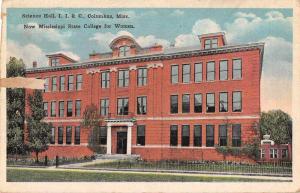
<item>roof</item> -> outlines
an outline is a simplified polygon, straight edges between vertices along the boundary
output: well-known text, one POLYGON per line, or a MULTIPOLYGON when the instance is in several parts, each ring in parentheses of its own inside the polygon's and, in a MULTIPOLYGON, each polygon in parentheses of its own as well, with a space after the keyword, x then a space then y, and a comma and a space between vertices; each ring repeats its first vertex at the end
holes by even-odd
POLYGON ((225 46, 227 44, 226 35, 225 37, 225 32, 215 32, 217 33, 212 33, 202 34, 198 36, 199 39, 209 37, 218 36, 222 36, 222 37, 224 41, 225 46))
POLYGON ((71 58, 62 52, 54 52, 56 53, 52 53, 45 55, 48 57, 58 56, 63 57, 72 62, 79 62, 71 58))
POLYGON ((92 67, 112 65, 125 63, 129 63, 151 61, 167 60, 169 59, 200 56, 208 55, 225 53, 258 49, 260 50, 261 60, 261 66, 262 64, 263 55, 264 49, 264 43, 260 42, 261 43, 250 43, 246 44, 225 46, 216 48, 206 49, 202 49, 198 46, 188 47, 179 47, 181 48, 172 47, 164 50, 164 51, 157 53, 152 53, 140 54, 132 56, 113 58, 102 58, 95 60, 88 60, 80 62, 72 63, 59 66, 43 67, 26 69, 26 73, 31 73, 49 71, 66 70, 81 68, 88 68, 92 67))
POLYGON ((135 41, 135 39, 127 35, 124 35, 120 36, 114 39, 109 45, 109 46, 112 50, 114 44, 121 39, 128 39, 132 41, 139 49, 141 49, 140 45, 135 41))

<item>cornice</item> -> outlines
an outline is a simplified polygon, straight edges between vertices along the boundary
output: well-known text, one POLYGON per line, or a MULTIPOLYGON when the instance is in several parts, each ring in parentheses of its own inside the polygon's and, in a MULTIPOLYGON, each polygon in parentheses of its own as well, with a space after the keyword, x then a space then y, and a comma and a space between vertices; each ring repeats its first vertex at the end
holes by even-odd
POLYGON ((30 74, 31 73, 46 72, 57 71, 61 71, 75 69, 95 68, 99 66, 106 66, 122 64, 129 64, 140 62, 146 62, 155 61, 168 60, 180 58, 184 58, 200 56, 220 54, 223 53, 230 53, 234 52, 247 51, 255 49, 259 49, 262 56, 264 48, 264 43, 249 43, 251 44, 238 45, 221 47, 217 48, 204 50, 200 49, 185 51, 180 51, 172 53, 160 53, 144 55, 139 55, 123 58, 112 58, 93 61, 82 62, 59 66, 49 67, 34 68, 26 69, 26 73, 30 74))

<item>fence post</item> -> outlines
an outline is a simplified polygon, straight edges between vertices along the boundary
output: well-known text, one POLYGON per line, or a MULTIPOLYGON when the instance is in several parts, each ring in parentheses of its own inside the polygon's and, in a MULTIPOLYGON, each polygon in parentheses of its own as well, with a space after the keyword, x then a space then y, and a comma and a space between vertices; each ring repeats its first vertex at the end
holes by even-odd
POLYGON ((59 165, 59 158, 60 157, 56 156, 56 169, 59 165))
POLYGON ((48 156, 46 154, 45 159, 45 166, 49 165, 48 164, 48 156))

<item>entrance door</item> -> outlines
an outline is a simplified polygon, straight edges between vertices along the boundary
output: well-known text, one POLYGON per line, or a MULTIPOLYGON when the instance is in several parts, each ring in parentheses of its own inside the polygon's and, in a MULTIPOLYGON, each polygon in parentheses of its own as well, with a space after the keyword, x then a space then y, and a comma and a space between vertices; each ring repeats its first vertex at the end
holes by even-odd
POLYGON ((117 154, 126 154, 127 152, 127 132, 117 132, 117 154))

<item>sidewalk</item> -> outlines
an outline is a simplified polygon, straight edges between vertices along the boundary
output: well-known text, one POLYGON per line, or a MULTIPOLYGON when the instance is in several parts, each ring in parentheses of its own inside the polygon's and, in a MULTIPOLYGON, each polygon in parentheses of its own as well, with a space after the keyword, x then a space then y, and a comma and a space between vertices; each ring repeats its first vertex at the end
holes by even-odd
MULTIPOLYGON (((181 171, 181 173, 177 172, 176 173, 168 171, 144 171, 124 170, 118 170, 102 169, 96 168, 76 167, 61 167, 61 166, 57 168, 54 166, 55 167, 41 168, 30 168, 22 167, 22 169, 37 170, 42 170, 63 171, 76 171, 87 172, 95 173, 93 172, 106 173, 127 173, 138 174, 142 173, 146 174, 165 175, 163 174, 178 176, 200 176, 204 177, 206 176, 225 177, 229 177, 246 178, 268 180, 273 180, 285 182, 290 182, 292 181, 292 177, 285 177, 265 176, 244 175, 228 174, 223 174, 203 173, 185 173, 181 171)), ((6 167, 9 168, 13 168, 11 167, 6 167)))
POLYGON ((292 178, 293 177, 286 175, 282 174, 267 174, 253 173, 239 172, 241 173, 236 172, 232 172, 228 171, 228 172, 213 171, 185 170, 178 170, 174 169, 174 170, 164 169, 160 169, 138 168, 115 168, 113 167, 109 168, 105 168, 93 167, 94 164, 105 163, 113 162, 117 160, 111 159, 98 159, 90 162, 88 162, 72 164, 63 165, 59 166, 59 168, 72 169, 89 170, 110 171, 114 171, 119 172, 117 171, 130 172, 142 172, 146 173, 147 172, 154 173, 175 174, 196 174, 209 175, 213 175, 218 176, 216 175, 225 176, 236 176, 251 177, 255 178, 262 177, 261 179, 275 177, 273 178, 279 179, 281 179, 279 178, 291 180, 292 178), (86 167, 89 166, 90 164, 90 167, 86 167))

